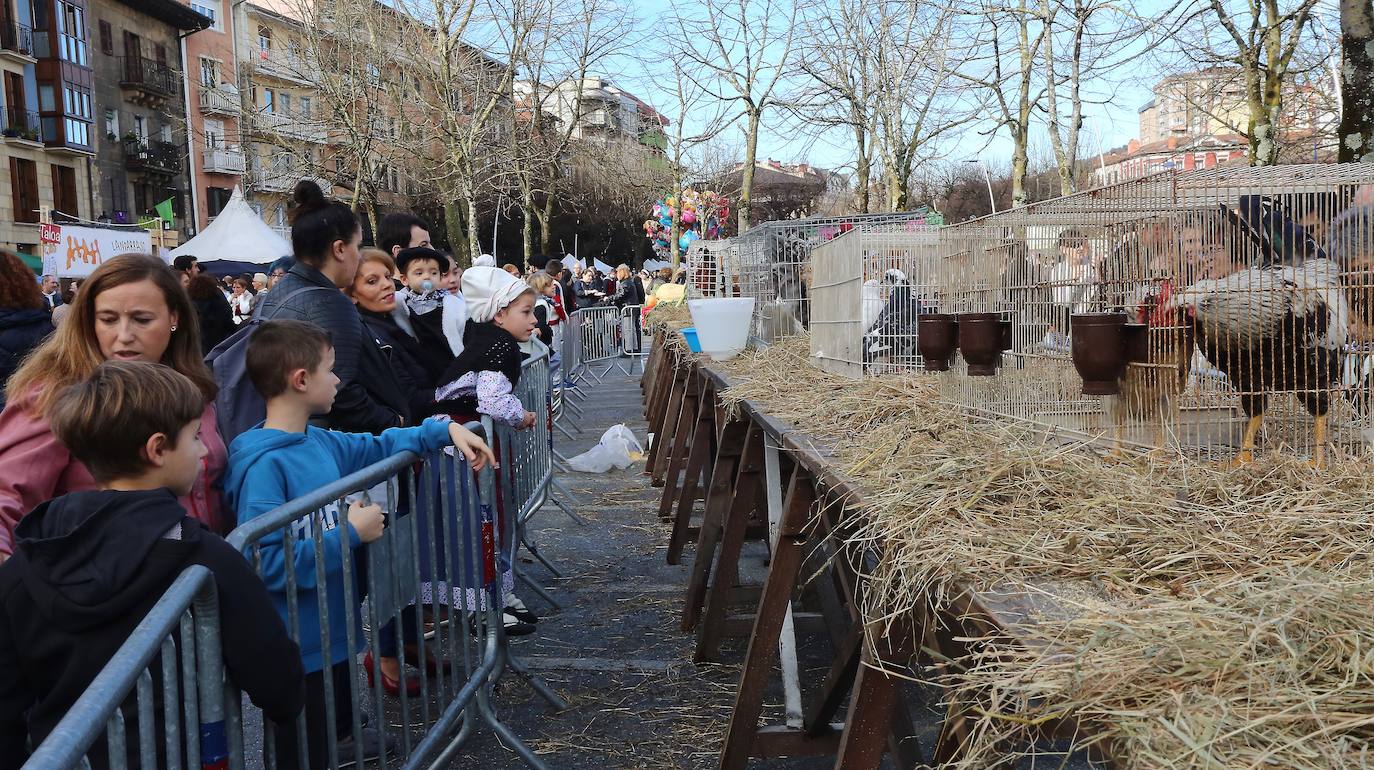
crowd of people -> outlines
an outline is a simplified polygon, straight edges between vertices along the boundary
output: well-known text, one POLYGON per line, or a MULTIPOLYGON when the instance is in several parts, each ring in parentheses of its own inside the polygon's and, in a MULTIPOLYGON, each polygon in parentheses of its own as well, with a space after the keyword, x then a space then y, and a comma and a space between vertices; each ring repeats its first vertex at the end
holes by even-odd
MULTIPOLYGON (((193 257, 179 257, 171 267, 149 254, 110 257, 64 298, 51 275, 39 281, 16 255, 0 251, 0 374, 5 400, 0 416, 0 661, 0 770, 21 766, 184 566, 201 563, 212 570, 223 608, 223 652, 230 676, 274 722, 289 724, 304 710, 310 768, 327 763, 325 691, 333 691, 338 713, 348 713, 347 661, 362 650, 348 649, 342 626, 330 633, 324 650, 310 627, 357 622, 357 606, 342 617, 320 618, 315 597, 300 597, 302 632, 297 643, 286 634, 283 572, 298 562, 281 532, 263 541, 261 577, 220 538, 235 527, 397 452, 454 446, 475 470, 493 461, 490 448, 461 425, 484 416, 520 431, 537 420, 515 394, 534 337, 556 348, 558 334, 579 304, 642 305, 646 290, 669 276, 633 276, 624 265, 610 279, 591 273, 579 278, 556 259, 515 276, 484 255, 465 271, 432 244, 427 223, 411 214, 391 214, 379 223, 376 247, 363 248, 361 224, 350 208, 305 180, 296 187, 291 211, 293 256, 256 275, 216 282, 193 257), (265 410, 265 421, 238 432, 220 419, 227 398, 242 399, 246 391, 220 375, 218 354, 245 345, 245 380, 265 410)), ((397 644, 418 645, 416 625, 402 619, 404 634, 391 625, 374 630, 377 654, 362 663, 388 694, 418 693, 418 679, 403 677, 397 644)), ((363 499, 325 517, 328 535, 355 549, 382 536, 383 510, 363 499)), ((378 725, 354 736, 352 723, 337 725, 340 756, 361 747, 368 757, 390 751, 396 740, 378 725)), ((509 563, 503 565, 504 624, 508 634, 532 634, 539 619, 514 595, 509 563)), ((278 767, 297 767, 296 729, 276 730, 278 767)), ((440 513, 415 505, 419 528, 443 526, 440 513)), ((296 558, 315 546, 309 537, 295 537, 296 558)), ((461 602, 433 590, 425 602, 461 602)), ((332 561, 326 581, 345 579, 332 561)), ((425 587, 438 586, 438 577, 422 575, 425 587)))

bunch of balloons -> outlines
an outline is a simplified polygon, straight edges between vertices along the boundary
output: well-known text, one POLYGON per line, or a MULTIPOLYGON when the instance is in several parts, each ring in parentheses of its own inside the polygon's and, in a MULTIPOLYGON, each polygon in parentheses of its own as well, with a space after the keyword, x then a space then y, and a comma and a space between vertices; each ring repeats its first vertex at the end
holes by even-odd
POLYGON ((670 241, 674 217, 678 219, 679 232, 678 245, 681 252, 685 252, 693 241, 703 238, 710 240, 719 239, 730 214, 729 201, 726 197, 710 190, 699 192, 689 189, 683 192, 680 200, 675 196, 666 196, 655 203, 651 212, 651 218, 645 220, 643 226, 657 254, 666 256, 671 250, 670 241))

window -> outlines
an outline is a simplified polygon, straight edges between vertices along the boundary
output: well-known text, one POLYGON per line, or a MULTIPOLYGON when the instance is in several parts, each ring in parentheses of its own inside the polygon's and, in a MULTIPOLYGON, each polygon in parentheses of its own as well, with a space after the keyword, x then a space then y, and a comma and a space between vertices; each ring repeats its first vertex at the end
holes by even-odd
POLYGON ((285 115, 290 115, 292 111, 292 94, 285 92, 279 92, 277 95, 277 105, 278 111, 285 115))
POLYGON ((104 20, 100 20, 98 24, 100 40, 100 47, 103 54, 110 55, 114 54, 112 29, 110 23, 104 20))
POLYGON ((119 137, 119 131, 118 112, 114 109, 108 108, 104 110, 104 131, 107 138, 116 139, 119 137))
POLYGON ((215 187, 207 187, 207 196, 208 212, 210 217, 217 216, 224 208, 228 203, 232 195, 232 190, 230 189, 215 187))
POLYGON ((41 84, 39 88, 39 99, 40 111, 45 112, 55 112, 57 108, 55 96, 55 88, 50 84, 41 84))
POLYGON ((207 148, 214 149, 224 146, 224 123, 220 120, 207 118, 204 122, 203 131, 207 148))
POLYGON ((36 164, 32 161, 19 158, 10 157, 10 167, 13 199, 15 207, 14 218, 17 223, 39 223, 39 202, 36 164))
POLYGON ((219 61, 201 56, 200 61, 200 84, 205 87, 214 88, 220 84, 219 71, 219 61))
POLYGON ((160 44, 155 44, 155 58, 159 66, 165 69, 168 63, 167 55, 167 51, 164 45, 159 43, 160 44))
POLYGON ((192 0, 190 7, 196 12, 212 20, 210 29, 223 32, 223 25, 219 18, 218 9, 216 6, 208 4, 208 0, 204 2, 198 2, 192 0))
POLYGON ((263 92, 263 111, 270 114, 276 112, 276 94, 274 90, 270 88, 265 88, 263 92))
POLYGON ((309 119, 312 117, 312 98, 308 96, 302 96, 300 99, 300 115, 302 118, 309 119))
POLYGON ((133 115, 133 132, 135 136, 141 144, 146 144, 148 138, 147 127, 147 121, 146 116, 140 115, 133 115))
POLYGON ((84 10, 76 6, 57 0, 58 9, 59 51, 61 59, 84 66, 88 64, 84 10))
POLYGON ((53 207, 58 211, 74 216, 78 215, 79 204, 77 195, 76 176, 74 167, 52 164, 51 169, 53 196, 53 207))
POLYGON ((173 142, 172 126, 164 122, 159 129, 159 137, 160 141, 167 143, 173 142))
POLYGON ((271 30, 265 26, 259 26, 257 34, 258 47, 260 51, 265 52, 270 51, 271 47, 271 30))

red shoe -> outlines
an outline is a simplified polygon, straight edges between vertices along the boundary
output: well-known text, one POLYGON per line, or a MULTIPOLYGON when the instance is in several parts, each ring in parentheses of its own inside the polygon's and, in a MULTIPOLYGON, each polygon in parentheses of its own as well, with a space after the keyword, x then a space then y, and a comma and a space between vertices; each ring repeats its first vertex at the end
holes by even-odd
MULTIPOLYGON (((400 696, 400 682, 388 676, 378 668, 374 672, 374 662, 373 655, 370 650, 363 658, 363 666, 367 674, 368 688, 374 687, 374 676, 380 676, 382 688, 386 694, 396 697, 400 696)), ((406 678, 406 690, 408 696, 416 696, 420 694, 421 684, 418 677, 406 678)))

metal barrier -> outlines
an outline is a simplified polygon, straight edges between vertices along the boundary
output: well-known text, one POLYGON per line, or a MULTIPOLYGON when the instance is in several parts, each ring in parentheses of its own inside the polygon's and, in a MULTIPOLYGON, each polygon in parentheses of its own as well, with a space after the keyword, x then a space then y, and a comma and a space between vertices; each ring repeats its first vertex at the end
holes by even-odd
POLYGON ((229 701, 219 644, 219 619, 215 585, 209 569, 195 565, 181 573, 25 764, 25 770, 56 770, 89 765, 87 756, 93 753, 99 766, 102 753, 110 768, 121 770, 129 765, 131 748, 136 758, 158 755, 158 720, 155 713, 154 678, 160 680, 164 767, 178 770, 184 758, 187 768, 214 767, 227 760, 226 708, 229 701), (129 745, 124 705, 135 689, 133 708, 138 733, 136 744, 129 745), (106 738, 105 748, 96 744, 103 733, 106 738))
MULTIPOLYGON (((499 473, 487 468, 477 477, 460 457, 439 451, 424 459, 410 452, 392 456, 243 524, 227 538, 264 578, 292 637, 306 651, 320 650, 323 667, 310 685, 320 706, 309 718, 303 712, 291 726, 261 725, 262 760, 266 768, 345 766, 352 763, 411 769, 443 765, 483 723, 530 768, 548 768, 498 717, 489 696, 507 668, 526 678, 537 692, 560 710, 567 705, 507 652, 503 623, 504 595, 499 563, 514 565, 521 519, 538 506, 520 494, 540 495, 548 480, 537 471, 549 461, 532 448, 548 436, 535 430, 522 433, 472 423, 469 428, 498 438, 507 464, 499 473), (347 537, 327 537, 346 517, 347 495, 360 492, 382 507, 388 518, 382 538, 355 550, 347 537), (397 697, 384 697, 379 660, 389 640, 401 665, 397 697), (364 728, 370 725, 385 736, 388 724, 400 726, 393 751, 368 759, 364 728), (344 627, 342 650, 331 642, 331 625, 344 627), (308 754, 311 741, 326 748, 327 757, 308 754), (318 632, 302 623, 308 613, 318 616, 318 632), (361 684, 365 666, 375 671, 370 688, 361 684), (501 516, 502 500, 523 501, 501 516), (341 745, 345 733, 356 738, 341 745)), ((193 566, 173 584, 26 765, 24 770, 66 770, 77 766, 108 724, 111 768, 125 768, 124 704, 135 685, 138 714, 138 764, 180 770, 182 752, 167 748, 159 765, 153 701, 152 661, 160 653, 164 745, 185 747, 186 767, 245 769, 245 724, 239 692, 225 680, 213 583, 207 570, 193 566)), ((532 358, 530 384, 547 388, 547 356, 532 358)))

